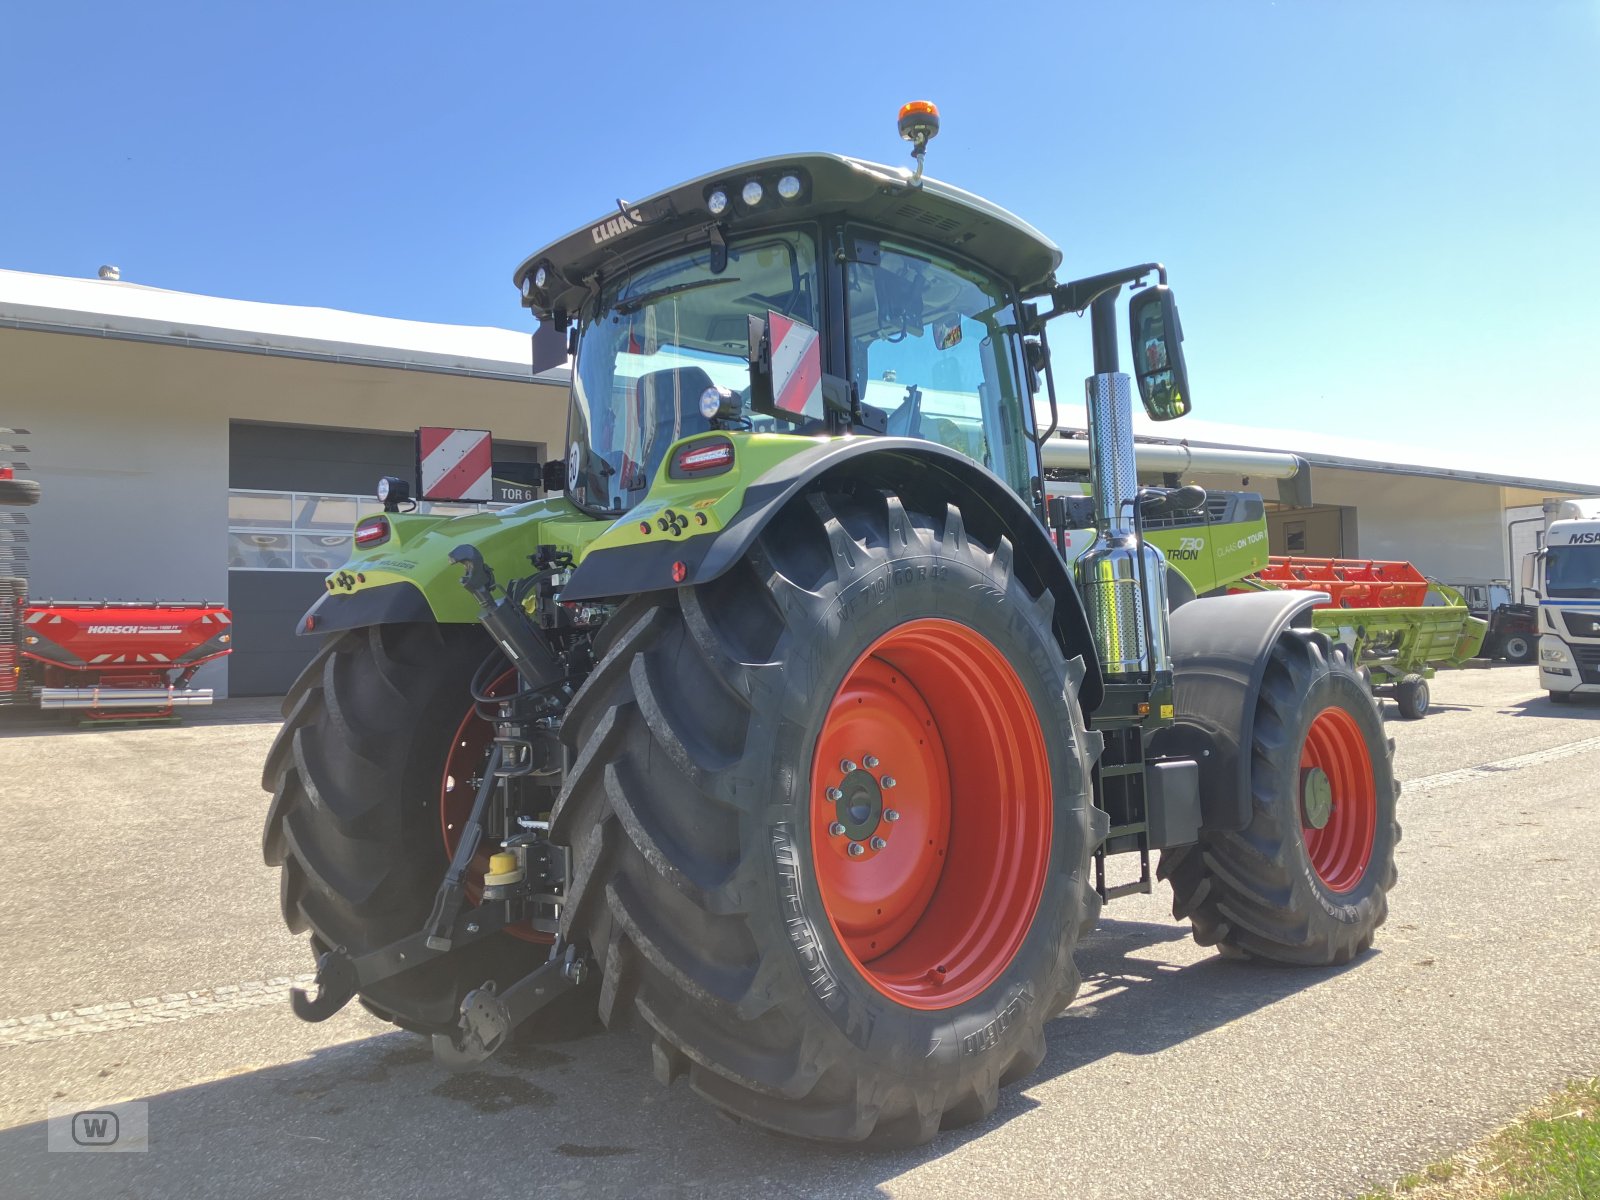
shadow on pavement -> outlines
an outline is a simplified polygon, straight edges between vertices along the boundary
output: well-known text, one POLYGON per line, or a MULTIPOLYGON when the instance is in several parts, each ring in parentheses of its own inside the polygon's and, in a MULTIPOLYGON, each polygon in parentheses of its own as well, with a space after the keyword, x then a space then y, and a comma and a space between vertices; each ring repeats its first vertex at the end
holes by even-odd
MULTIPOLYGON (((557 1045, 518 1044, 475 1073, 452 1076, 434 1067, 426 1042, 398 1031, 320 1050, 300 1060, 150 1097, 150 1153, 139 1155, 47 1155, 42 1121, 0 1132, 0 1161, 13 1195, 209 1197, 238 1195, 711 1196, 858 1195, 988 1134, 1040 1103, 1023 1091, 1114 1054, 1156 1054, 1350 970, 1288 970, 1211 958, 1187 965, 1163 960, 1161 946, 1188 938, 1187 926, 1106 920, 1078 950, 1086 985, 1076 1005, 1047 1028, 1047 1058, 1027 1082, 1004 1091, 992 1118, 913 1151, 880 1152, 818 1146, 767 1135, 724 1119, 680 1082, 665 1090, 651 1076, 648 1050, 637 1036, 601 1035, 557 1045)), ((1095 1114, 1071 1111, 1058 1097, 1063 1130, 1088 1128, 1095 1114)))
POLYGON ((1600 720, 1600 695, 1577 695, 1568 703, 1554 702, 1547 693, 1506 704, 1500 711, 1513 716, 1565 717, 1583 720, 1600 720))

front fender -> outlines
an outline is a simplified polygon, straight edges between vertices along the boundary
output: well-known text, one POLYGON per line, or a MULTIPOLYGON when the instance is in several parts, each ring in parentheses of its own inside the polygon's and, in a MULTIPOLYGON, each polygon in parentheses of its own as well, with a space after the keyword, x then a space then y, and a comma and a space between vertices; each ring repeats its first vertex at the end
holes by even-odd
MULTIPOLYGON (((629 539, 629 543, 608 545, 609 535, 597 540, 562 591, 563 601, 595 599, 708 583, 731 569, 782 507, 825 476, 831 484, 855 480, 896 491, 909 504, 937 514, 947 502, 960 506, 968 531, 991 546, 1007 536, 1015 548, 1014 567, 1033 592, 1054 596, 1057 631, 1066 653, 1083 655, 1086 669, 1080 701, 1090 713, 1101 700, 1102 683, 1084 610, 1071 574, 1038 518, 1003 480, 963 455, 938 444, 917 439, 870 436, 814 441, 768 468, 743 490, 736 513, 719 528, 674 540, 629 539)), ((645 514, 643 505, 611 528, 619 532, 663 506, 655 502, 645 514)))
POLYGON ((1287 627, 1311 628, 1313 605, 1326 601, 1325 593, 1278 590, 1192 600, 1171 613, 1169 643, 1173 660, 1176 719, 1174 725, 1158 734, 1151 749, 1157 754, 1175 753, 1199 760, 1203 830, 1242 830, 1249 821, 1251 803, 1251 746, 1256 706, 1272 646, 1287 627))

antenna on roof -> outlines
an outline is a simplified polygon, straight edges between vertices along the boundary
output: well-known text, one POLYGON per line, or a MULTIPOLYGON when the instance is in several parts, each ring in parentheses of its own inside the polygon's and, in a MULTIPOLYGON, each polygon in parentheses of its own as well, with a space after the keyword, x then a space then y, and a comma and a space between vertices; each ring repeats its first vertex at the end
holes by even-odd
POLYGON ((120 280, 120 269, 115 265, 107 264, 99 267, 98 272, 98 277, 103 280, 115 281, 120 280))

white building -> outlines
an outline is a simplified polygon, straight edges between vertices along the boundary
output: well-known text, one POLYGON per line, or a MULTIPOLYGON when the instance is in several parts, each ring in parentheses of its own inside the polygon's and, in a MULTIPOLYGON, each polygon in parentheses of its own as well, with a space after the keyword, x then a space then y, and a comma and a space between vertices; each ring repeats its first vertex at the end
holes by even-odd
POLYGON ((197 675, 196 684, 245 695, 283 691, 313 647, 294 636, 297 618, 319 594, 325 569, 343 562, 358 505, 370 506, 374 482, 384 473, 415 478, 414 429, 426 425, 484 428, 496 435, 496 462, 543 463, 565 433, 565 378, 534 382, 528 333, 459 327, 169 292, 131 283, 0 272, 0 426, 28 429, 30 476, 41 481, 41 501, 28 511, 33 596, 86 599, 226 599, 235 614, 234 654, 197 675))
MULTIPOLYGON (((344 559, 355 514, 380 474, 414 477, 413 430, 424 425, 484 428, 495 433, 497 463, 542 464, 564 444, 566 371, 532 380, 528 332, 419 323, 330 310, 266 304, 163 291, 131 283, 0 271, 0 426, 28 428, 30 475, 42 482, 42 501, 30 511, 33 595, 87 599, 226 599, 235 613, 235 654, 195 680, 225 695, 282 692, 313 648, 294 634, 297 618, 319 593, 324 572, 344 559)), ((1485 466, 1410 448, 1383 447, 1315 434, 1228 426, 1187 418, 1180 427, 1141 425, 1139 433, 1196 444, 1293 451, 1312 464, 1312 507, 1277 507, 1275 486, 1238 478, 1195 477, 1209 487, 1260 489, 1268 499, 1273 553, 1408 559, 1440 579, 1508 576, 1506 512, 1551 497, 1600 492, 1600 480, 1545 479, 1536 467, 1485 466)), ((1082 427, 1082 412, 1067 409, 1062 424, 1082 427)))

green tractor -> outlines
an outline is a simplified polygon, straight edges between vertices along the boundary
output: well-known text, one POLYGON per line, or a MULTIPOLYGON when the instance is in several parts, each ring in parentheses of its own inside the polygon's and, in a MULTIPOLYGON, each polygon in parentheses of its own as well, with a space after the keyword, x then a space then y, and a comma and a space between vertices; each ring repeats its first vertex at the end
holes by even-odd
POLYGON ((1200 488, 1140 487, 1130 423, 1134 381, 1118 371, 1117 293, 1126 285, 1136 388, 1152 418, 1174 419, 1190 409, 1177 309, 1159 263, 1058 283, 1059 249, 1038 231, 990 202, 921 175, 937 112, 919 103, 901 112, 916 172, 823 153, 770 158, 706 175, 629 205, 531 255, 514 278, 536 317, 535 371, 572 356, 568 455, 548 475, 555 497, 456 520, 407 513, 407 484, 391 479, 302 628, 324 640, 291 694, 263 778, 273 797, 263 839, 290 930, 311 932, 318 984, 291 997, 303 1019, 323 1020, 354 998, 395 1024, 431 1035, 438 1060, 465 1068, 492 1055, 516 1029, 587 1019, 644 1029, 662 1082, 679 1078, 735 1118, 806 1139, 910 1145, 986 1115, 1045 1055, 1044 1026, 1079 990, 1073 950, 1108 898, 1152 888, 1151 852, 1199 942, 1235 956, 1326 967, 1362 953, 1385 918, 1398 832, 1389 745, 1371 695, 1310 621, 1314 592, 1169 600, 1167 561, 1142 528, 1204 504, 1200 488), (1056 317, 1088 311, 1093 335, 1088 447, 1094 543, 1070 565, 1052 529, 1034 395, 1056 402, 1046 330, 1056 317))

